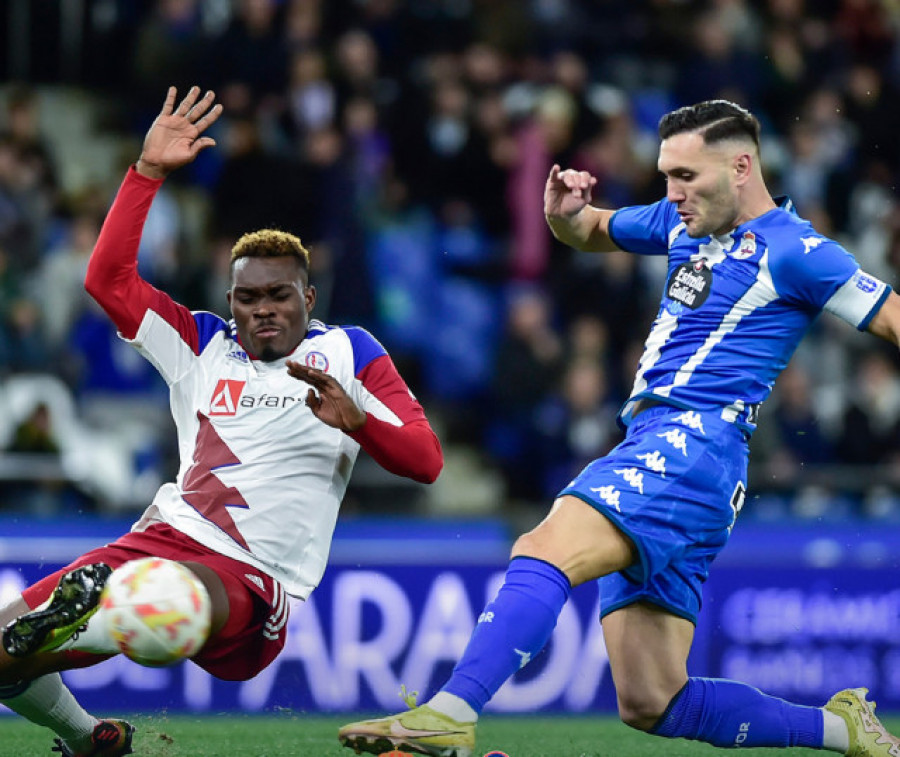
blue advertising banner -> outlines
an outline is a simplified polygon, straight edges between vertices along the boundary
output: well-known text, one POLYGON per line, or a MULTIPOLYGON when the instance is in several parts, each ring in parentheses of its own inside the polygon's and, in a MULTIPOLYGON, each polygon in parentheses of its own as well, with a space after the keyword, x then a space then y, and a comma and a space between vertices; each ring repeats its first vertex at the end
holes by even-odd
MULTIPOLYGON (((398 695, 401 684, 428 696, 444 680, 464 647, 482 607, 495 594, 504 573, 510 538, 498 524, 371 524, 341 525, 326 576, 308 601, 293 603, 286 650, 269 668, 248 683, 219 682, 191 664, 151 670, 119 657, 89 669, 66 672, 63 677, 86 707, 97 710, 262 711, 283 708, 301 711, 393 711, 403 707, 398 695)), ((868 685, 883 708, 900 710, 900 554, 898 533, 885 529, 857 532, 787 531, 753 525, 736 536, 712 570, 690 665, 691 674, 741 679, 773 694, 818 705, 844 686, 868 685)), ((576 588, 545 651, 503 687, 488 707, 496 712, 615 710, 615 701, 600 624, 596 584, 576 588)), ((0 602, 12 598, 27 585, 86 549, 124 531, 123 527, 106 534, 72 532, 57 539, 30 528, 23 532, 0 536, 0 602)))

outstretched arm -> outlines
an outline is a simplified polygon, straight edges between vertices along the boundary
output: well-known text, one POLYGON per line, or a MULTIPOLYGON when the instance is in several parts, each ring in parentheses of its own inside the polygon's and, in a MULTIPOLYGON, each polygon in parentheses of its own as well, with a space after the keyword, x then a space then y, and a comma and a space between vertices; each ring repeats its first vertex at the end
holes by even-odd
POLYGON ((146 134, 141 155, 134 169, 130 169, 107 216, 89 263, 84 287, 107 313, 125 338, 134 338, 146 311, 151 308, 167 312, 171 320, 183 322, 188 329, 190 314, 177 306, 138 275, 137 253, 146 216, 163 179, 173 170, 193 160, 200 151, 215 144, 213 138, 200 136, 222 113, 221 105, 212 105, 215 96, 209 91, 201 100, 199 88, 194 87, 176 108, 176 89, 170 86, 161 112, 146 134))
POLYGON ((590 206, 592 188, 596 185, 596 178, 584 171, 562 170, 556 163, 551 169, 545 186, 544 201, 545 218, 554 236, 565 244, 583 251, 606 252, 618 249, 609 235, 608 224, 613 211, 590 206))

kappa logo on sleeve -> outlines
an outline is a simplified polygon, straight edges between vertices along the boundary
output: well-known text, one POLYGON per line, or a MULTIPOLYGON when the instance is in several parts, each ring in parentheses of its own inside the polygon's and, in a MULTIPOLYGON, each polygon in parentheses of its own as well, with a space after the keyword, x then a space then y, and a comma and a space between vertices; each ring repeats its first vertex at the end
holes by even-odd
POLYGON ((803 253, 808 254, 826 241, 824 237, 819 236, 815 237, 804 237, 800 240, 804 247, 803 253))
POLYGON ((232 416, 236 414, 238 403, 246 382, 226 379, 220 379, 217 383, 210 402, 209 416, 232 416))

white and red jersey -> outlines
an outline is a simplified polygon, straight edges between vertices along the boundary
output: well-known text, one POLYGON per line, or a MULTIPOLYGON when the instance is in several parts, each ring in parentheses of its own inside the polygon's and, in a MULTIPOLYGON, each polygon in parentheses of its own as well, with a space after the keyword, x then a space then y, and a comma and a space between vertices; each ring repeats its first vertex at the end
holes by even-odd
POLYGON ((367 331, 357 327, 334 327, 311 320, 306 336, 289 357, 269 362, 257 361, 242 348, 233 323, 206 312, 191 312, 141 279, 137 273, 137 249, 147 212, 160 183, 130 170, 108 215, 88 269, 86 287, 113 319, 122 337, 135 346, 159 371, 170 388, 170 403, 178 434, 180 468, 175 482, 162 485, 150 506, 154 516, 219 552, 257 567, 282 583, 289 593, 305 598, 318 583, 324 571, 337 515, 360 445, 387 470, 421 481, 434 481, 442 465, 441 448, 423 412, 383 348, 367 331), (304 402, 310 386, 290 376, 284 364, 289 358, 330 373, 367 415, 366 425, 351 435, 321 422, 304 402))

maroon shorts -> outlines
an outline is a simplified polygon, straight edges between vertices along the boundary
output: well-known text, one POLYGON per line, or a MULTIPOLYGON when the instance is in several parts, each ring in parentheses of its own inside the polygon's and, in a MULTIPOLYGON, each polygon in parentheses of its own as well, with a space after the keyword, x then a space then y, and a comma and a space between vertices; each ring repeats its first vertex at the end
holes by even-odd
MULTIPOLYGON (((23 599, 32 609, 46 601, 56 587, 61 576, 75 567, 96 562, 103 562, 115 568, 129 561, 148 556, 154 556, 179 561, 191 561, 203 564, 215 571, 223 583, 229 600, 229 617, 222 629, 208 640, 201 650, 190 659, 211 674, 223 680, 248 680, 269 665, 281 651, 285 643, 289 606, 287 595, 280 584, 254 567, 215 552, 167 524, 155 523, 143 531, 128 533, 111 543, 88 552, 64 568, 42 579, 22 592, 23 599)), ((70 659, 71 667, 83 667, 96 663, 101 656, 84 652, 70 651, 65 653, 70 659)))

